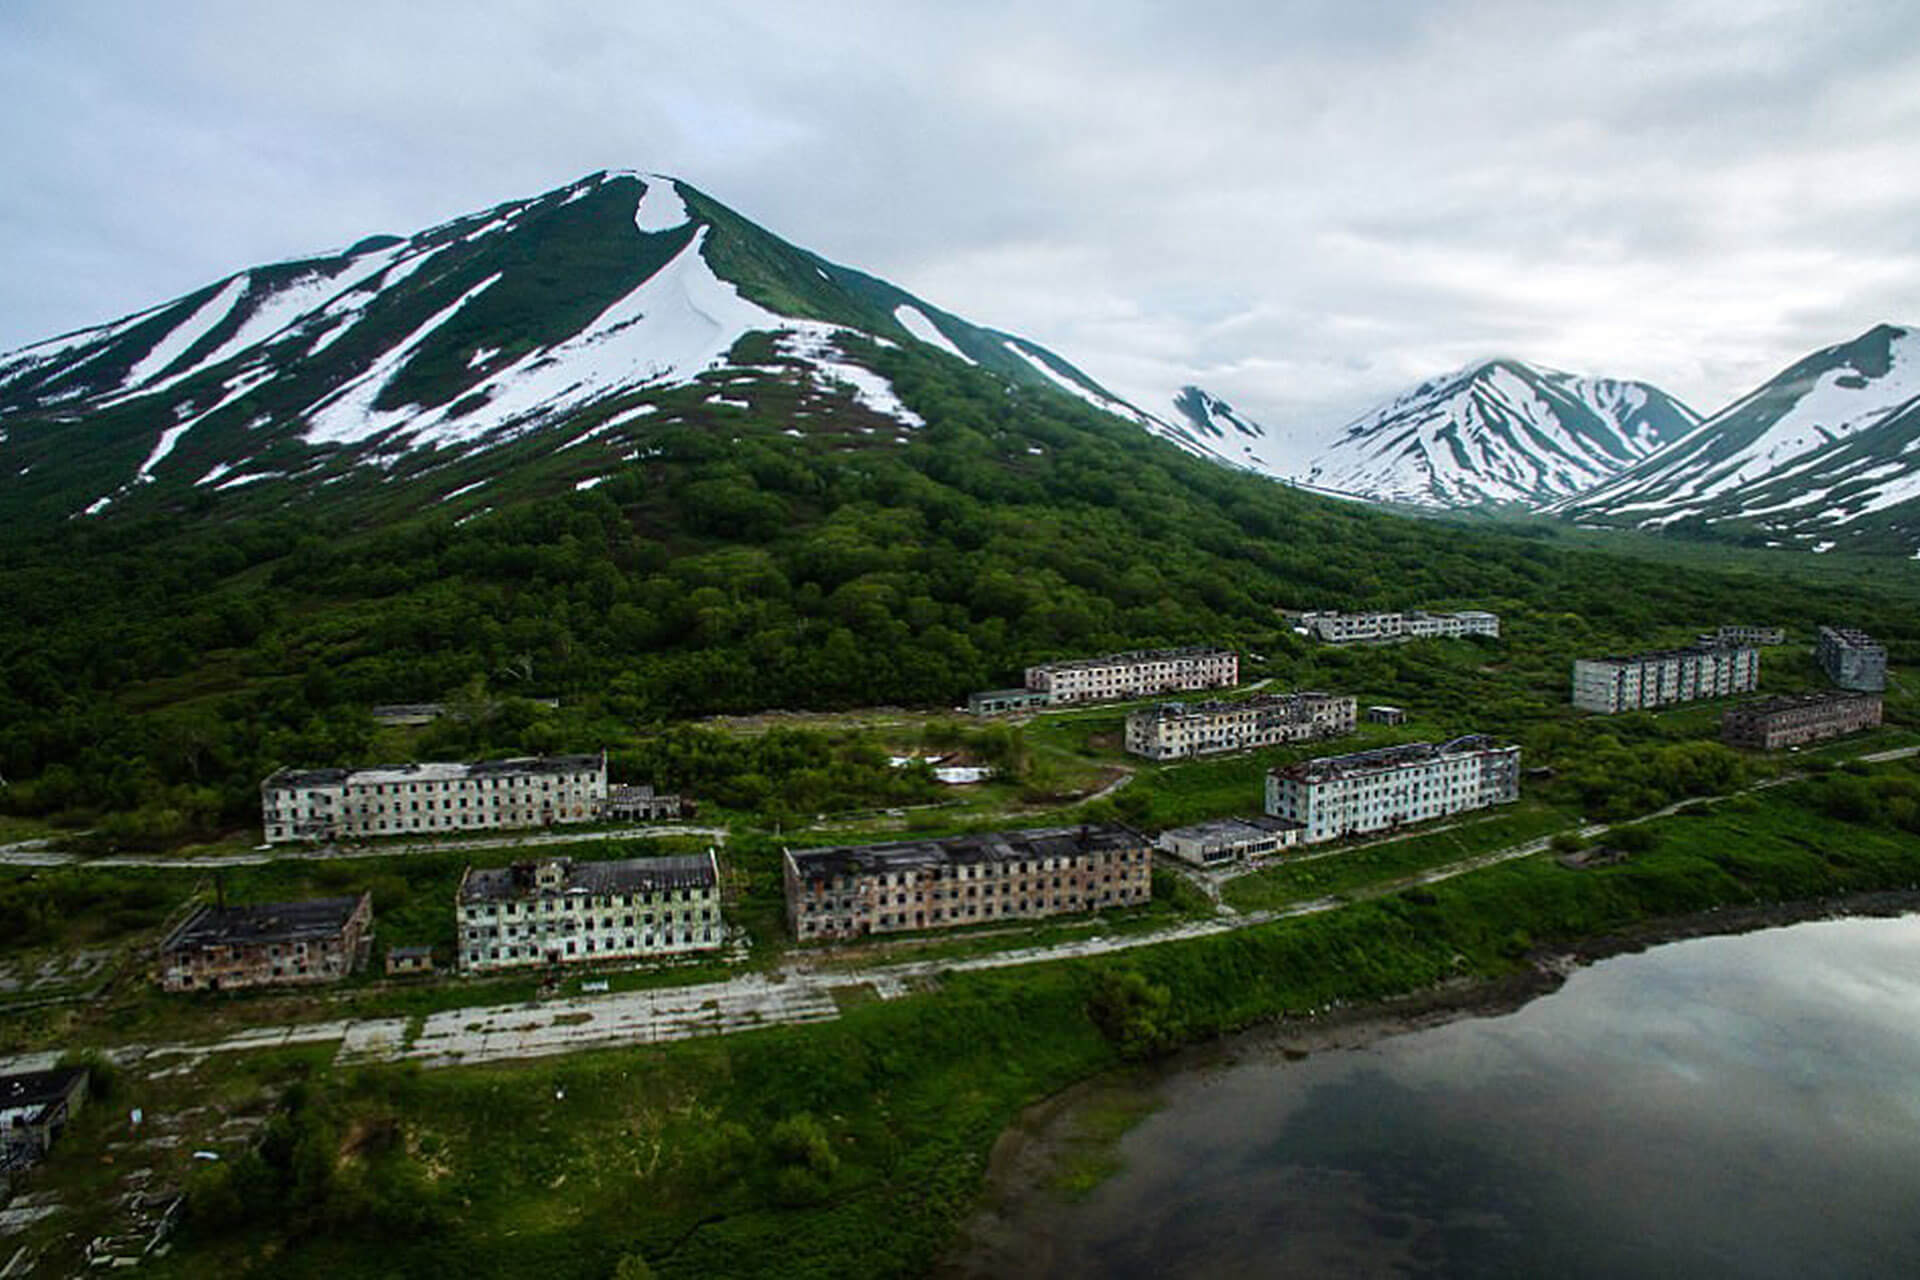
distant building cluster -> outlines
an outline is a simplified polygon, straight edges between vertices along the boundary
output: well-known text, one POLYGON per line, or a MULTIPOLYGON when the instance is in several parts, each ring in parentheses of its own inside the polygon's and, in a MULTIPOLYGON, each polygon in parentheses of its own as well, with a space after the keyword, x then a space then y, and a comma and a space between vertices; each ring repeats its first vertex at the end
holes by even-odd
POLYGON ((784 852, 784 876, 789 927, 800 941, 834 940, 1137 905, 1151 899, 1151 847, 1141 835, 1117 824, 1016 831, 784 852))
POLYGON ((1498 614, 1482 610, 1433 613, 1417 610, 1405 612, 1372 612, 1306 611, 1287 615, 1296 627, 1315 639, 1332 644, 1357 643, 1418 638, 1458 638, 1468 636, 1498 637, 1501 631, 1498 614))
POLYGON ((1236 651, 1212 646, 1191 646, 1182 648, 1131 651, 1090 658, 1060 661, 1028 667, 1023 688, 982 691, 969 697, 969 710, 978 715, 1042 707, 1141 698, 1177 692, 1233 688, 1239 681, 1239 657, 1236 651))
POLYGON ((520 758, 472 763, 422 763, 358 769, 281 769, 267 778, 261 786, 264 837, 267 843, 530 827, 591 821, 600 817, 607 798, 606 758, 602 754, 520 758))
POLYGON ((1316 843, 1345 836, 1382 830, 1518 799, 1520 747, 1498 745, 1483 735, 1468 735, 1441 744, 1415 743, 1311 760, 1269 771, 1266 784, 1266 814, 1300 824, 1302 843, 1316 843))
POLYGON ((364 965, 372 943, 372 896, 361 895, 241 906, 201 906, 162 941, 159 957, 160 984, 167 991, 226 991, 267 986, 301 986, 339 981, 364 965))
POLYGON ((1815 652, 1816 659, 1831 681, 1839 688, 1862 692, 1882 692, 1886 686, 1887 663, 1885 648, 1865 632, 1849 628, 1823 626, 1818 629, 1815 652))
POLYGON ((1722 717, 1722 738, 1729 745, 1758 750, 1775 750, 1848 734, 1879 726, 1882 721, 1882 698, 1876 694, 1848 692, 1779 695, 1730 708, 1722 717))
POLYGON ((457 959, 462 972, 488 972, 525 967, 647 959, 688 952, 717 950, 726 944, 717 860, 711 849, 707 854, 586 862, 560 858, 487 869, 468 869, 455 895, 458 924, 457 959))
POLYGON ((1685 701, 1751 692, 1758 685, 1759 653, 1752 646, 1715 644, 1646 652, 1628 656, 1575 660, 1572 675, 1572 703, 1579 709, 1606 714, 1659 707, 1685 701))
POLYGON ((1126 717, 1124 739, 1127 752, 1154 760, 1167 760, 1334 737, 1355 730, 1357 701, 1352 697, 1310 691, 1279 694, 1260 694, 1240 701, 1171 702, 1135 711, 1126 717))

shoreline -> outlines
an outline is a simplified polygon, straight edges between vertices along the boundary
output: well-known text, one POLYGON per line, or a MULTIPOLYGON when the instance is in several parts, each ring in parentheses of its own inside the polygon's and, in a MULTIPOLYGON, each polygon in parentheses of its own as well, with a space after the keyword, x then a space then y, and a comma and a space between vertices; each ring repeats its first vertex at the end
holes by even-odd
POLYGON ((1920 912, 1920 889, 1863 892, 1803 901, 1721 908, 1643 922, 1633 927, 1541 947, 1528 954, 1522 971, 1487 979, 1461 978, 1394 997, 1302 1015, 1287 1015, 1186 1045, 1159 1060, 1100 1072, 1026 1106, 992 1144, 976 1203, 927 1274, 937 1280, 969 1280, 1001 1274, 1010 1249, 1018 1247, 1027 1264, 1043 1263, 1051 1242, 1045 1238, 1013 1240, 1010 1208, 1037 1196, 1062 1196, 1055 1183, 1069 1158, 1086 1150, 1094 1140, 1075 1127, 1090 1108, 1118 1096, 1138 1098, 1169 1078, 1254 1052, 1275 1053, 1292 1060, 1323 1052, 1360 1049, 1389 1038, 1431 1029, 1464 1019, 1502 1017, 1560 989, 1574 972, 1607 959, 1693 939, 1734 936, 1828 919, 1893 917, 1920 912))

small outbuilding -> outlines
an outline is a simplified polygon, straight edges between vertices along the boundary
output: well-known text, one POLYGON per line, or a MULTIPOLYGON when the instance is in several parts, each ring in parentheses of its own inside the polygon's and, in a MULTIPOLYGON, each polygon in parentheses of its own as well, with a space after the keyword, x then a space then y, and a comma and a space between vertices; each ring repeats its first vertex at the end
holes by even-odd
POLYGON ((41 1160, 85 1099, 91 1075, 85 1067, 58 1068, 0 1076, 0 1169, 22 1168, 41 1160))
POLYGON ((1385 704, 1369 706, 1364 716, 1367 722, 1393 726, 1402 725, 1407 721, 1408 715, 1404 708, 1385 704))
POLYGON ((432 974, 435 970, 432 946, 410 946, 390 946, 386 951, 385 969, 388 976, 406 976, 432 974))

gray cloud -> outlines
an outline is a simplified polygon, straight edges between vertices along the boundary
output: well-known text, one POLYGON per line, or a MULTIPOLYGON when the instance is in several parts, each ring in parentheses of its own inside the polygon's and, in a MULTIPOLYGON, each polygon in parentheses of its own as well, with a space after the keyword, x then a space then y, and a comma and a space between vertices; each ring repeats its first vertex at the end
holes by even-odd
POLYGON ((408 5, 20 0, 0 11, 0 70, 11 104, 0 142, 0 349, 121 315, 254 263, 416 228, 615 165, 680 175, 791 240, 886 277, 976 321, 1027 333, 1143 403, 1194 379, 1280 429, 1328 429, 1421 378, 1488 353, 1655 382, 1709 410, 1806 352, 1885 320, 1919 320, 1920 61, 1906 4, 1474 3, 931 4, 825 0, 807 5, 416 0, 408 5))

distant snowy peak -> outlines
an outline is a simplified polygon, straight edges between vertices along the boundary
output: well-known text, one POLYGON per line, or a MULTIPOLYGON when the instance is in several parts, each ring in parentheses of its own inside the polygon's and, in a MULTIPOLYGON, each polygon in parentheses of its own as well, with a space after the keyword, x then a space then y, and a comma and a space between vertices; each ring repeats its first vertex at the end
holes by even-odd
POLYGON ((1384 501, 1439 508, 1503 505, 1538 506, 1591 487, 1694 428, 1699 416, 1678 401, 1646 383, 1576 376, 1504 358, 1480 362, 1423 383, 1347 426, 1304 470, 1301 479, 1315 486, 1384 501))
POLYGON ((1920 547, 1920 347, 1920 334, 1909 328, 1880 325, 1852 340, 1814 352, 1703 423, 1688 435, 1589 492, 1554 505, 1552 512, 1583 522, 1659 529, 1683 521, 1740 528, 1761 540, 1831 547, 1841 538, 1879 544, 1909 538, 1920 547))

